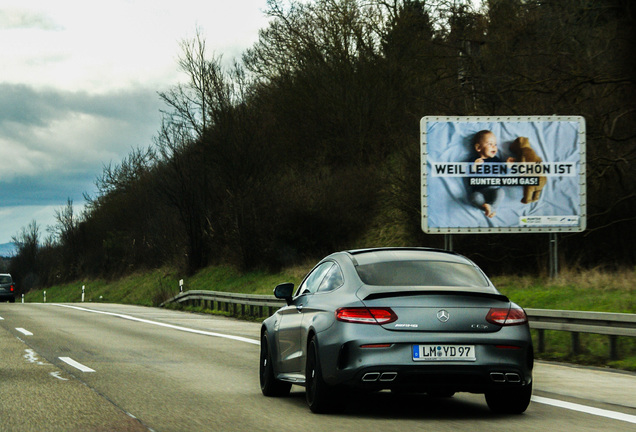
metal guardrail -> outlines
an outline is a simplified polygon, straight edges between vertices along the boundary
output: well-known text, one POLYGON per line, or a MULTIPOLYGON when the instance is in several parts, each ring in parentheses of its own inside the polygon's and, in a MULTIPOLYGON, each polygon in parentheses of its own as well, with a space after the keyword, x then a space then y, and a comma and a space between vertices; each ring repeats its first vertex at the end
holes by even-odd
POLYGON ((609 358, 615 361, 618 357, 618 336, 636 337, 636 314, 559 310, 526 309, 531 328, 536 330, 538 334, 537 352, 545 352, 545 330, 567 331, 571 333, 571 347, 573 355, 581 353, 579 333, 587 333, 605 335, 609 336, 609 358))
MULTIPOLYGON (((610 358, 614 360, 618 357, 618 336, 636 337, 636 314, 594 312, 562 310, 526 309, 531 329, 536 330, 538 335, 537 352, 545 352, 545 331, 550 330, 571 332, 572 351, 575 355, 581 352, 579 334, 584 333, 607 335, 610 341, 610 358)), ((266 317, 285 304, 285 300, 277 299, 270 295, 256 295, 200 290, 191 290, 180 293, 160 305, 164 306, 169 303, 187 304, 226 312, 232 315, 238 315, 258 317, 266 317)))
POLYGON ((233 315, 244 315, 256 317, 267 317, 274 313, 274 311, 285 305, 285 301, 274 297, 270 295, 255 295, 235 293, 200 290, 189 290, 181 293, 161 304, 162 307, 169 303, 175 303, 191 305, 195 305, 213 310, 217 310, 227 312, 233 315))

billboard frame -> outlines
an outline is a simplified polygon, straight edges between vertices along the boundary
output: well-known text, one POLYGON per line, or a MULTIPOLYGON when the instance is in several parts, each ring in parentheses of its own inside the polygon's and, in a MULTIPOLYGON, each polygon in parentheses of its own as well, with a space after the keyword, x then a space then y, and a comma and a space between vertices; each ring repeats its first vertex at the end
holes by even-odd
POLYGON ((581 232, 586 229, 587 217, 586 186, 586 130, 585 119, 581 116, 555 116, 423 116, 420 121, 421 175, 421 213, 422 217, 421 228, 426 234, 472 234, 495 233, 542 233, 581 232), (577 225, 557 226, 494 226, 482 227, 478 226, 456 227, 433 227, 429 226, 428 166, 429 158, 428 125, 436 122, 471 123, 512 123, 535 122, 563 122, 578 123, 577 140, 579 158, 578 163, 579 170, 577 174, 579 191, 578 204, 578 221, 577 225))

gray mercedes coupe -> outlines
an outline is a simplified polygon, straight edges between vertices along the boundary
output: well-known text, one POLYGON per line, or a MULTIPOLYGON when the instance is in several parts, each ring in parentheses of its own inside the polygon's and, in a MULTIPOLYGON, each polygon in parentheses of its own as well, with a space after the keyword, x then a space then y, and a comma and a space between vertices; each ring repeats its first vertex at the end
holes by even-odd
POLYGON ((307 403, 312 411, 318 413, 336 411, 344 407, 347 391, 374 391, 386 389, 397 392, 415 392, 447 398, 458 392, 482 393, 491 411, 503 413, 523 413, 529 404, 532 392, 533 349, 526 312, 497 290, 483 272, 470 260, 453 252, 423 248, 383 248, 338 252, 326 257, 313 268, 295 291, 292 283, 279 284, 273 292, 288 303, 263 322, 261 331, 260 382, 262 393, 267 396, 286 396, 294 384, 305 387, 307 403))

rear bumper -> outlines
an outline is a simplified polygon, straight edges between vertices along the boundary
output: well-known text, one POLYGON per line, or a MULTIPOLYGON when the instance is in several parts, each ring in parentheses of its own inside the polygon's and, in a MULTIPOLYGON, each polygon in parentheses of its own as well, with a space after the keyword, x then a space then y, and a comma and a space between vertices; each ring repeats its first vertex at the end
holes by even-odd
POLYGON ((502 367, 473 365, 469 366, 453 365, 408 366, 398 365, 386 365, 388 366, 363 368, 355 373, 351 379, 344 381, 342 385, 359 389, 372 390, 391 389, 416 392, 461 392, 484 393, 497 389, 519 387, 530 384, 532 380, 532 373, 516 367, 502 367))
POLYGON ((14 293, 0 292, 0 302, 4 302, 8 301, 13 302, 15 301, 15 295, 14 293))
POLYGON ((400 389, 420 392, 443 391, 484 393, 494 389, 512 387, 520 387, 531 383, 534 357, 531 339, 527 327, 518 327, 503 328, 498 332, 484 335, 427 333, 413 334, 391 332, 381 338, 373 337, 329 344, 324 336, 320 345, 324 379, 330 384, 370 390, 389 389, 400 389), (471 361, 413 361, 413 344, 429 343, 451 345, 474 345, 477 359, 471 361), (386 347, 364 348, 365 344, 390 344, 386 347))

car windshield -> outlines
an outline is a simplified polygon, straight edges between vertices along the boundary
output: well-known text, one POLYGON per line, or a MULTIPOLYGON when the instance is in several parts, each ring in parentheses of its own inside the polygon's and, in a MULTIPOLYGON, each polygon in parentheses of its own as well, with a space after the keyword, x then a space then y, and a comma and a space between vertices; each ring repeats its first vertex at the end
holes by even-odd
POLYGON ((5 284, 12 283, 12 280, 10 276, 2 275, 0 275, 0 284, 5 284))
POLYGON ((490 286, 488 281, 482 273, 475 268, 467 264, 439 261, 420 261, 401 261, 381 262, 364 265, 360 265, 356 267, 358 274, 363 282, 368 285, 383 286, 441 286, 484 287, 490 286))

